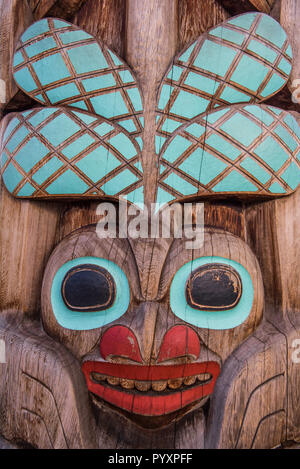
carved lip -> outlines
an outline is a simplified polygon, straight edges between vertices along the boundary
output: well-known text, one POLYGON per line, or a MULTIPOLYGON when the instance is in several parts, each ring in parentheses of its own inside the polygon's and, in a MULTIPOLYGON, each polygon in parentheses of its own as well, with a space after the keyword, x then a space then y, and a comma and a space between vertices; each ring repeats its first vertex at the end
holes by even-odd
POLYGON ((183 408, 203 398, 212 394, 216 380, 220 373, 220 365, 215 361, 198 363, 175 365, 155 365, 151 366, 133 365, 122 365, 105 362, 87 361, 81 366, 86 379, 89 391, 111 404, 131 413, 147 416, 158 416, 168 414, 183 408), (128 390, 124 389, 120 386, 109 386, 94 381, 91 376, 93 372, 122 379, 142 381, 158 381, 182 378, 199 375, 203 373, 207 373, 211 374, 211 378, 208 382, 203 384, 199 383, 181 390, 168 390, 160 392, 153 391, 141 392, 134 390, 128 390))

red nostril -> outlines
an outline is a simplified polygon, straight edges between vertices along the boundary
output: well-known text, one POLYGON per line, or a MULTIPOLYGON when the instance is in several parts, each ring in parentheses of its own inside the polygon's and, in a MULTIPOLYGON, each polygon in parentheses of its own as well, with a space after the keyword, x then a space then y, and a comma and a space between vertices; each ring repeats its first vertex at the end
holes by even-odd
POLYGON ((193 355, 197 359, 200 353, 200 341, 197 334, 192 328, 182 325, 178 325, 170 329, 165 335, 163 339, 159 354, 158 361, 159 362, 189 355, 193 355))
POLYGON ((100 345, 100 352, 101 356, 105 359, 109 356, 116 356, 126 358, 133 360, 137 362, 142 362, 138 344, 135 336, 129 328, 122 326, 114 326, 107 330, 104 334, 101 340, 100 345))

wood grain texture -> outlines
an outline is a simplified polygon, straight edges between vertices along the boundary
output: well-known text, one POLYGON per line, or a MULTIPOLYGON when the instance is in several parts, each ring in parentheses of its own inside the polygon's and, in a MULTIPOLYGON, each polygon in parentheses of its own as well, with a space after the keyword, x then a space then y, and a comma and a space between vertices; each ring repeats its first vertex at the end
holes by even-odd
POLYGON ((235 15, 243 13, 250 11, 260 11, 269 14, 276 0, 238 0, 240 1, 232 0, 217 0, 231 15, 235 15))
POLYGON ((70 20, 75 13, 82 7, 86 0, 29 0, 29 4, 31 7, 34 15, 34 19, 37 20, 47 16, 56 17, 68 20, 70 20))
POLYGON ((300 52, 299 33, 298 28, 300 16, 300 3, 296 0, 282 0, 281 3, 280 22, 283 27, 286 31, 288 35, 289 39, 291 43, 293 54, 293 67, 290 78, 289 85, 290 90, 293 91, 300 87, 299 86, 300 81, 294 83, 294 80, 300 80, 300 52))

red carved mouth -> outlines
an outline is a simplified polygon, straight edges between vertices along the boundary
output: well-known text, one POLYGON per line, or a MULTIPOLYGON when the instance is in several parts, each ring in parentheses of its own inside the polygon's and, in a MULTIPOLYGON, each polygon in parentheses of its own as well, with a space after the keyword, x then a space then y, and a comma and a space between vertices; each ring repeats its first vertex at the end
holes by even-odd
POLYGON ((89 391, 111 404, 128 412, 144 416, 159 416, 169 414, 212 394, 216 380, 220 373, 220 365, 215 361, 207 362, 177 365, 158 365, 148 366, 115 364, 106 362, 88 361, 83 364, 82 369, 86 379, 89 391), (187 383, 189 379, 194 384, 181 386, 177 389, 167 389, 167 384, 177 380, 187 383), (120 384, 124 381, 137 389, 124 389, 120 384), (165 389, 161 391, 157 390, 160 384, 163 388, 165 383, 165 389), (107 383, 106 379, 116 384, 111 385, 107 383), (200 377, 207 378, 202 381, 200 377), (138 388, 147 389, 142 391, 138 388))

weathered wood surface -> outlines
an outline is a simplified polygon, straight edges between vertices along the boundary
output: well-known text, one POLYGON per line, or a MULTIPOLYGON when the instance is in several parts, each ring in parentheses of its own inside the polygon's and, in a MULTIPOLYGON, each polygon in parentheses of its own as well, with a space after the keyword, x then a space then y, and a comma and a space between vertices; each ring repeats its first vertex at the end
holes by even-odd
POLYGON ((296 0, 282 0, 281 3, 280 21, 282 25, 286 31, 290 39, 292 45, 293 55, 293 68, 291 74, 289 83, 289 87, 291 91, 295 92, 295 99, 300 95, 296 91, 300 86, 300 48, 298 27, 300 16, 300 3, 296 0))
POLYGON ((70 20, 76 12, 78 10, 82 7, 86 0, 41 0, 43 1, 35 0, 29 0, 29 6, 31 7, 35 20, 48 16, 56 17, 65 19, 70 20))
POLYGON ((222 6, 229 11, 231 15, 235 15, 247 12, 248 11, 260 11, 269 14, 271 11, 274 4, 277 0, 238 0, 240 1, 232 0, 217 0, 222 6))

